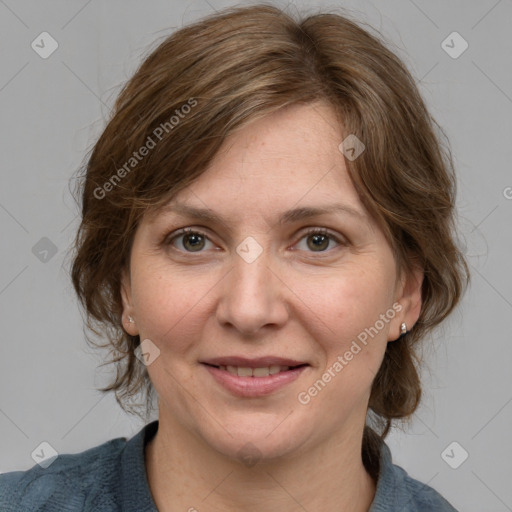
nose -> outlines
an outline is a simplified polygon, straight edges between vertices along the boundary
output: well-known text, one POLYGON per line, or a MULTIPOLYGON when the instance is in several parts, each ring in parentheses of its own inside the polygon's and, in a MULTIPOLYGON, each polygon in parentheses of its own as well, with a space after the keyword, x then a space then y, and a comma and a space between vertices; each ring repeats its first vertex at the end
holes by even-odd
POLYGON ((255 336, 265 328, 277 329, 285 324, 289 314, 286 302, 289 290, 282 278, 275 269, 277 265, 273 265, 272 258, 268 250, 264 250, 254 261, 235 254, 233 258, 233 267, 219 284, 219 291, 220 295, 216 312, 217 320, 224 328, 228 327, 234 329, 244 336, 255 336))

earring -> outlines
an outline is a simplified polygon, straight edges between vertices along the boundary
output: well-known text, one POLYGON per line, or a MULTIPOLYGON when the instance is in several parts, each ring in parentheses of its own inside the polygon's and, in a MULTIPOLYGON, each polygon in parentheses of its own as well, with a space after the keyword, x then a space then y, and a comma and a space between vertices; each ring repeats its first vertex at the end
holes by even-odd
POLYGON ((128 316, 129 321, 130 323, 134 323, 134 319, 130 316, 128 316))
POLYGON ((401 336, 405 335, 407 332, 407 327, 405 322, 402 322, 400 328, 400 332, 401 336))

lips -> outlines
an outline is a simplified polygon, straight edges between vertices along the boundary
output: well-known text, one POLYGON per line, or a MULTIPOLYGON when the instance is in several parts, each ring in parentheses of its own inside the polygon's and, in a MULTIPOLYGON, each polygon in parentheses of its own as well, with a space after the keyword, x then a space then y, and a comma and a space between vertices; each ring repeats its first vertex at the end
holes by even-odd
POLYGON ((240 356, 227 356, 225 357, 210 358, 199 362, 215 367, 226 366, 230 366, 250 368, 258 368, 274 366, 287 366, 291 368, 308 365, 306 362, 298 360, 273 356, 267 356, 256 358, 248 358, 240 356))
POLYGON ((267 356, 255 358, 249 358, 241 356, 225 356, 206 359, 200 362, 217 383, 233 395, 244 398, 260 398, 273 393, 295 381, 310 365, 304 361, 276 356, 267 356))
POLYGON ((265 376, 248 376, 244 370, 250 370, 250 367, 239 367, 244 375, 236 375, 225 368, 232 369, 236 367, 228 366, 230 367, 222 366, 218 367, 204 362, 203 366, 213 379, 232 395, 242 398, 261 398, 276 392, 298 379, 302 374, 308 370, 309 365, 305 364, 292 368, 287 366, 281 367, 289 369, 265 376))

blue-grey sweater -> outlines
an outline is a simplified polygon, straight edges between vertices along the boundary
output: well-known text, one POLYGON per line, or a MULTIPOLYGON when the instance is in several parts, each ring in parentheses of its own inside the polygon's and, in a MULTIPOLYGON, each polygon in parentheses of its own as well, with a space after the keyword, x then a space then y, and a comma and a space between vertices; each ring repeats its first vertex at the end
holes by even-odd
MULTIPOLYGON (((143 427, 132 439, 117 438, 80 453, 59 455, 46 469, 37 464, 29 470, 0 474, 0 512, 65 512, 70 511, 121 512, 157 512, 147 480, 145 465, 145 446, 158 430, 158 420, 143 427)), ((400 467, 393 464, 389 447, 383 442, 380 453, 380 467, 375 498, 368 512, 458 512, 432 488, 413 479, 400 467)))

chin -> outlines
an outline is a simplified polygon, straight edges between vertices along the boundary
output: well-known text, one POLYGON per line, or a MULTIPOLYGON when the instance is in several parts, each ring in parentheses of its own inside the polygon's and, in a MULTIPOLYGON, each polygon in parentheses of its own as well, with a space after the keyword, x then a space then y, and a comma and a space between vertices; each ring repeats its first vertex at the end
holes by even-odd
POLYGON ((239 422, 235 425, 228 425, 225 430, 219 425, 219 429, 211 430, 207 433, 203 433, 203 438, 214 450, 228 458, 239 462, 247 466, 252 466, 259 462, 270 461, 278 458, 296 455, 298 449, 304 442, 304 432, 294 432, 294 425, 286 425, 286 416, 278 421, 271 422, 262 420, 259 425, 254 422, 239 422))

